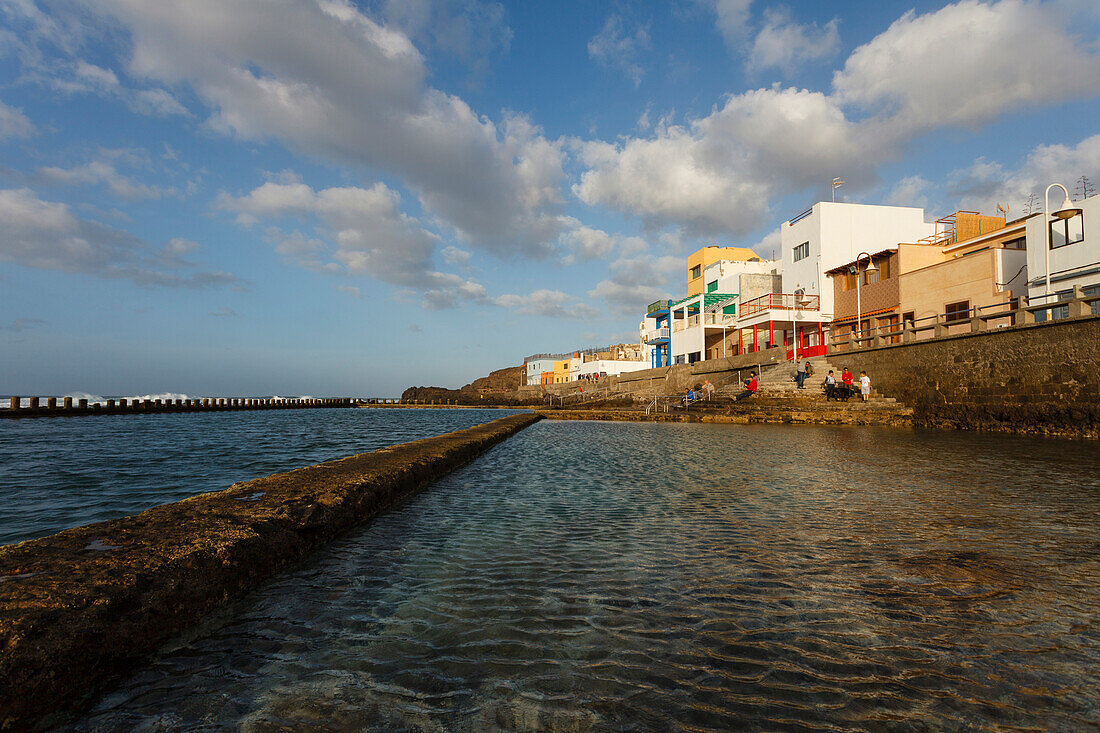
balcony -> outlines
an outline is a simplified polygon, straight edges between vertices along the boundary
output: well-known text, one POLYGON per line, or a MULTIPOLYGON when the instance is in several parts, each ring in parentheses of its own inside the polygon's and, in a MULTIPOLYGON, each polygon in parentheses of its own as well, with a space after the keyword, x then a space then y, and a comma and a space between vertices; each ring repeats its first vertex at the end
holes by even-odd
POLYGON ((662 328, 650 329, 646 332, 645 337, 646 343, 655 343, 663 341, 667 341, 670 337, 670 330, 667 326, 662 328))
POLYGON ((742 304, 740 317, 744 318, 760 312, 772 310, 779 310, 820 311, 820 297, 815 294, 805 294, 801 295, 781 293, 770 293, 748 301, 742 304))
POLYGON ((737 319, 736 314, 712 313, 707 313, 704 317, 704 326, 726 326, 733 327, 737 319))
POLYGON ((647 316, 651 316, 655 314, 664 313, 668 312, 670 305, 670 300, 660 300, 650 304, 647 308, 647 316))

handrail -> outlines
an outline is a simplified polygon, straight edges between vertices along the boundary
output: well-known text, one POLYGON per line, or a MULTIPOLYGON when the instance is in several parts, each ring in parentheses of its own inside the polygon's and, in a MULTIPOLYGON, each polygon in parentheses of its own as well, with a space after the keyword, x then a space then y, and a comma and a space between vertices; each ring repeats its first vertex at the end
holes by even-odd
MULTIPOLYGON (((949 314, 941 313, 883 326, 874 326, 869 329, 862 328, 860 323, 850 332, 832 337, 829 346, 830 353, 841 350, 840 345, 858 349, 866 346, 885 346, 887 338, 896 343, 900 336, 902 342, 920 340, 917 336, 931 331, 933 339, 953 335, 952 330, 969 326, 968 332, 988 331, 990 322, 1007 318, 1009 322, 993 326, 1035 324, 1035 313, 1065 308, 1069 317, 1088 315, 1092 304, 1100 301, 1100 293, 1086 296, 1080 286, 1075 286, 1070 295, 1053 293, 1019 298, 1014 305, 1012 301, 976 306, 949 314)), ((1058 320, 1052 312, 1049 321, 1058 320)))
POLYGON ((769 293, 742 303, 740 315, 743 318, 753 314, 767 310, 787 310, 820 311, 820 296, 816 294, 809 294, 799 295, 792 293, 769 293))

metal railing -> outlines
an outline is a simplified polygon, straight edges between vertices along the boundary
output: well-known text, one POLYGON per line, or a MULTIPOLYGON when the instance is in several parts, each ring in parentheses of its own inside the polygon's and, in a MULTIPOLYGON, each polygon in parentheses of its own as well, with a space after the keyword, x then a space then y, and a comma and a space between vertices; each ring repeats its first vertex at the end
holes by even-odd
POLYGON ((978 306, 946 314, 938 314, 897 323, 878 325, 868 328, 858 327, 847 333, 830 336, 829 354, 861 348, 876 347, 982 331, 1010 326, 1052 321, 1093 314, 1093 303, 1100 303, 1100 293, 1086 296, 1079 285, 1075 287, 1070 296, 1055 294, 1035 296, 1031 298, 1021 297, 1017 303, 1009 302, 978 306), (1037 320, 1036 315, 1042 313, 1042 318, 1037 320))
POLYGON ((668 339, 670 336, 670 330, 667 326, 648 330, 645 335, 647 343, 662 339, 668 339))
POLYGON ((750 300, 742 304, 740 316, 743 318, 756 313, 768 310, 792 310, 815 311, 820 310, 820 296, 815 294, 804 294, 770 293, 750 300))
POLYGON ((668 310, 670 305, 670 300, 660 300, 647 305, 647 315, 657 311, 668 310))

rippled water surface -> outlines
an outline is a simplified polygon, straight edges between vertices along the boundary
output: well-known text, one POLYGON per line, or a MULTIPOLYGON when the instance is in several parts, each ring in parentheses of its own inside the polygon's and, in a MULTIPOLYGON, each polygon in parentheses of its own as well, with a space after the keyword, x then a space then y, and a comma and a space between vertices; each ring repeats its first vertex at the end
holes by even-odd
POLYGON ((468 427, 512 413, 508 411, 468 409, 325 409, 190 413, 0 420, 0 545, 25 540, 96 521, 119 517, 204 492, 225 489, 232 483, 468 427))
POLYGON ((1095 444, 972 434, 853 428, 541 422, 288 572, 169 649, 100 702, 77 730, 604 731, 1083 729, 1100 725, 1100 465, 1095 444))

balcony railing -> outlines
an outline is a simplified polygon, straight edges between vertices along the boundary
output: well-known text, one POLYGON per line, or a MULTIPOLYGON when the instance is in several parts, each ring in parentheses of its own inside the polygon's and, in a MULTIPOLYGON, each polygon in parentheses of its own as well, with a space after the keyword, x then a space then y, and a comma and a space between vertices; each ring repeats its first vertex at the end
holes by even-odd
POLYGON ((651 314, 658 311, 668 311, 670 304, 670 300, 660 300, 650 304, 647 308, 647 315, 651 314))
POLYGON ((645 336, 647 344, 663 339, 668 339, 670 336, 670 329, 666 327, 655 329, 651 329, 646 332, 645 336))
POLYGON ((742 304, 740 317, 746 317, 766 310, 791 310, 814 311, 820 310, 820 297, 815 294, 802 294, 770 293, 748 301, 742 304))
POLYGON ((699 324, 699 314, 687 316, 687 327, 690 328, 697 327, 699 324))
POLYGON ((707 313, 704 317, 704 325, 711 326, 732 326, 736 321, 737 317, 735 314, 713 313, 707 313))

